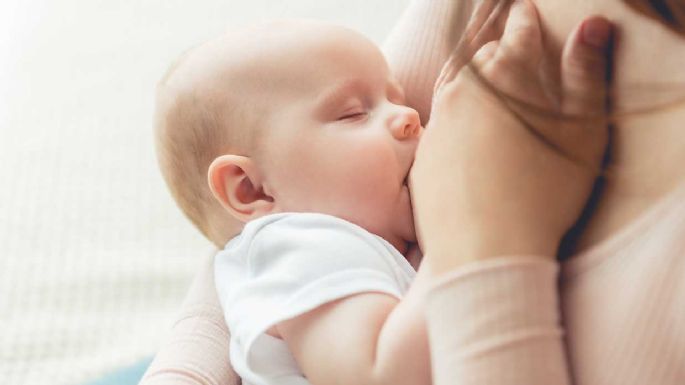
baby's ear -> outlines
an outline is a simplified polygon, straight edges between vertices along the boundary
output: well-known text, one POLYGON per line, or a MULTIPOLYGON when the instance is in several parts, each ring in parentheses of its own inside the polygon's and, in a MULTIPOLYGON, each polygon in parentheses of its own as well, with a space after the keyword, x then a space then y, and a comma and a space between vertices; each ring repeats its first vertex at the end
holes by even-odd
POLYGON ((263 179, 253 161, 248 157, 236 155, 223 155, 214 159, 208 170, 208 180, 209 186, 214 196, 228 212, 240 221, 245 222, 273 212, 275 207, 273 198, 265 193, 263 187, 263 179))

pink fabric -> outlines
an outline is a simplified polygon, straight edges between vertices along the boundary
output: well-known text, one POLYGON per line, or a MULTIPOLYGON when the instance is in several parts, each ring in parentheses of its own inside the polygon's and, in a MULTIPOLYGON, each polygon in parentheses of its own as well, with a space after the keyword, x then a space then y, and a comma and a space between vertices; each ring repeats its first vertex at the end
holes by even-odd
POLYGON ((434 86, 443 65, 447 60, 453 48, 454 42, 449 39, 450 18, 458 1, 448 0, 413 0, 400 18, 384 43, 382 49, 392 71, 404 88, 407 104, 419 112, 423 126, 429 119, 434 86))
MULTIPOLYGON (((558 288, 558 264, 528 256, 504 257, 470 265, 436 282, 427 300, 426 311, 435 384, 495 384, 499 385, 570 384, 586 385, 609 384, 635 384, 684 385, 685 378, 685 187, 681 187, 616 236, 571 259, 561 266, 561 284, 558 288)), ((179 319, 141 382, 145 385, 167 384, 176 385, 236 385, 240 382, 228 363, 229 336, 215 291, 212 270, 213 258, 209 258, 190 290, 179 319)), ((417 108, 424 123, 428 120, 433 84, 449 52, 446 34, 452 8, 459 2, 451 0, 413 0, 383 47, 391 67, 405 88, 409 104, 417 108)))
POLYGON ((685 182, 680 187, 614 236, 562 264, 559 301, 557 294, 557 264, 532 257, 505 257, 468 266, 445 277, 433 287, 429 294, 426 309, 435 384, 482 385, 564 384, 685 385, 685 182), (560 319, 562 314, 566 335, 562 340, 560 319))
POLYGON ((562 265, 561 284, 561 302, 571 366, 577 384, 657 384, 666 385, 685 384, 685 182, 611 238, 574 257, 562 265))

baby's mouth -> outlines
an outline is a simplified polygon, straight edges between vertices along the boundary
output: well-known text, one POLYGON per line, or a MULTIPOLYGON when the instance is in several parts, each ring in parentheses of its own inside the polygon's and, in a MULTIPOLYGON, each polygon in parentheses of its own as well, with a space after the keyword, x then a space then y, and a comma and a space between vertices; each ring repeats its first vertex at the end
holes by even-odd
POLYGON ((406 188, 407 191, 409 191, 408 178, 408 174, 402 181, 401 187, 404 188, 406 188))

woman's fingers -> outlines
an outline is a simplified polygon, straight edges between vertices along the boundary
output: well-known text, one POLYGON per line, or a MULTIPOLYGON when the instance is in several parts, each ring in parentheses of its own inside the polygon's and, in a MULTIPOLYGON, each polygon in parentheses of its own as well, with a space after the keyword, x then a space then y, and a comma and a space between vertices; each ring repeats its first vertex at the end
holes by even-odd
POLYGON ((608 137, 607 114, 610 62, 612 48, 613 26, 608 20, 599 16, 591 16, 580 23, 567 39, 562 52, 560 71, 561 77, 561 111, 566 116, 562 125, 565 129, 557 130, 557 134, 563 139, 558 143, 567 153, 576 159, 576 163, 582 163, 592 170, 599 171, 597 166, 605 153, 608 137), (586 143, 582 147, 577 143, 586 143))
POLYGON ((540 23, 538 17, 537 12, 530 0, 515 0, 511 6, 500 45, 504 55, 511 59, 527 64, 537 65, 537 60, 540 56, 542 51, 540 23))
MULTIPOLYGON (((443 67, 435 85, 433 103, 438 98, 444 86, 453 81, 466 64, 472 61, 479 70, 489 67, 484 75, 493 83, 505 89, 511 88, 509 84, 498 84, 498 72, 502 71, 531 72, 529 67, 533 67, 537 65, 542 52, 540 27, 537 12, 530 0, 515 0, 507 13, 507 2, 496 0, 481 0, 475 8, 470 21, 463 34, 462 39, 450 56, 443 67)), ((502 79, 512 79, 512 76, 503 76, 502 79)))
POLYGON ((472 63, 483 78, 497 90, 515 99, 524 100, 535 106, 542 107, 547 106, 546 96, 539 88, 540 65, 542 56, 542 43, 539 19, 536 11, 530 0, 516 0, 511 4, 502 35, 499 40, 490 41, 486 44, 474 55, 472 63))
POLYGON ((487 64, 492 62, 496 54, 499 47, 499 41, 494 40, 489 42, 480 48, 473 57, 472 62, 476 67, 482 70, 487 64))
POLYGON ((602 116, 606 109, 606 104, 608 84, 608 74, 610 70, 610 56, 612 37, 612 24, 606 19, 599 16, 592 16, 578 25, 567 40, 563 50, 561 62, 561 75, 563 102, 563 110, 565 114, 586 117, 602 116))

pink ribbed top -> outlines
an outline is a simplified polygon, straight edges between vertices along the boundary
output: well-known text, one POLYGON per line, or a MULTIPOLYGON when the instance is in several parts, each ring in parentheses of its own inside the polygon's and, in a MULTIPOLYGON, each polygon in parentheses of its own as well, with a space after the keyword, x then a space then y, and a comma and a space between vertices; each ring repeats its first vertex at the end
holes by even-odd
POLYGON ((534 257, 504 257, 470 265, 443 278, 430 293, 427 308, 435 384, 508 384, 562 384, 685 385, 685 183, 675 190, 614 236, 565 262, 557 281, 558 264, 534 257))

